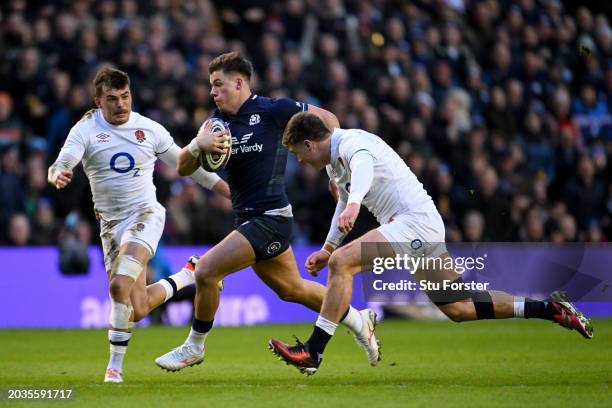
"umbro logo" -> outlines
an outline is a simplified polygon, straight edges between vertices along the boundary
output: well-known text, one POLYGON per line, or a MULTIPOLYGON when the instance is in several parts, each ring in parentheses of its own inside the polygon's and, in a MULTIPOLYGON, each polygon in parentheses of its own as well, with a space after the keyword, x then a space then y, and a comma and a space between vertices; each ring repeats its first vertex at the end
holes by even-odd
POLYGON ((100 133, 95 136, 97 140, 98 143, 105 143, 109 141, 106 139, 110 138, 110 135, 104 133, 100 133))
POLYGON ((233 136, 231 137, 232 141, 232 145, 236 145, 243 144, 247 143, 252 136, 253 136, 253 132, 250 133, 242 135, 241 139, 239 140, 235 137, 233 136))

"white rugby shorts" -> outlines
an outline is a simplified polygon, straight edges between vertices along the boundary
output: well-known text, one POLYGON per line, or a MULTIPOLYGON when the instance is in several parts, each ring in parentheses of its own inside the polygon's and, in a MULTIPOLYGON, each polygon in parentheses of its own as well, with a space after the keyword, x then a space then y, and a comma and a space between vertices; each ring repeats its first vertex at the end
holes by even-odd
POLYGON ((118 255, 121 246, 128 242, 136 242, 146 247, 152 256, 154 255, 163 232, 165 221, 165 209, 161 204, 158 203, 153 207, 138 208, 126 218, 122 220, 107 221, 100 219, 100 235, 103 249, 105 266, 107 273, 111 272, 112 266, 118 255))
POLYGON ((429 212, 415 212, 397 215, 393 217, 389 223, 381 225, 377 229, 391 244, 396 254, 402 255, 407 254, 412 257, 417 256, 422 256, 435 258, 446 252, 445 239, 445 229, 443 221, 440 215, 437 211, 431 211, 429 212))

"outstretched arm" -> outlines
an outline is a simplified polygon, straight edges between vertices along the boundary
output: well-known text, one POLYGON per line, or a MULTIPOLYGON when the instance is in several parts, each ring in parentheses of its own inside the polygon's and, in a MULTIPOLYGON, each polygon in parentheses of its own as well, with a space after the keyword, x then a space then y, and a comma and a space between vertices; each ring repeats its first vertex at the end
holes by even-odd
POLYGON ((57 159, 48 169, 48 182, 59 190, 64 188, 71 182, 73 174, 73 169, 79 162, 81 158, 76 158, 64 151, 61 151, 57 159))
POLYGON ((64 188, 71 182, 74 168, 80 161, 84 155, 86 143, 84 141, 76 127, 73 127, 69 133, 63 146, 55 162, 52 164, 48 170, 48 182, 59 190, 64 188))
POLYGON ((329 230, 323 248, 328 251, 331 252, 341 244, 347 233, 343 231, 339 228, 339 220, 340 216, 346 208, 347 204, 344 200, 340 199, 336 205, 335 211, 333 215, 329 230))
MULTIPOLYGON (((190 176, 195 182, 208 189, 219 193, 227 198, 230 198, 229 189, 226 182, 221 179, 217 174, 213 173, 207 172, 200 167, 196 159, 196 168, 192 170, 190 176)), ((177 166, 177 160, 186 148, 181 149, 174 143, 166 152, 159 154, 159 158, 167 164, 173 167, 177 166)))

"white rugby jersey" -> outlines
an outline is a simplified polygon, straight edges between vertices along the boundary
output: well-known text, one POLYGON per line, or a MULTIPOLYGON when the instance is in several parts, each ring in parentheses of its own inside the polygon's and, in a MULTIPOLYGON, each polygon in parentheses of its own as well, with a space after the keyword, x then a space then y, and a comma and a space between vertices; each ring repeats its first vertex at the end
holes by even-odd
POLYGON ((358 152, 365 151, 372 156, 374 164, 373 180, 369 190, 363 199, 362 204, 371 211, 380 224, 388 223, 393 216, 413 212, 424 212, 437 211, 433 201, 412 171, 390 146, 377 136, 360 129, 337 129, 331 134, 331 163, 325 167, 329 176, 338 185, 341 199, 346 204, 350 192, 351 170, 349 165, 352 157, 358 152))
POLYGON ((84 170, 90 182, 96 213, 105 220, 125 219, 135 208, 149 207, 157 205, 153 175, 154 165, 158 154, 164 153, 174 145, 173 139, 167 130, 158 123, 133 111, 126 123, 116 126, 109 123, 105 120, 100 110, 95 109, 86 113, 82 119, 73 126, 59 155, 67 154, 78 160, 82 159, 84 170))

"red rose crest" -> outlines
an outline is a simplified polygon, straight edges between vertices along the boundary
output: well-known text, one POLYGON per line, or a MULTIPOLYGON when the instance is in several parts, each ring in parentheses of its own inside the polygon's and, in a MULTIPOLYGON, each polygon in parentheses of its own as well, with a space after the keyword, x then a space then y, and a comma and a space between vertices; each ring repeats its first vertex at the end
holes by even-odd
POLYGON ((135 132, 135 136, 138 143, 142 143, 146 140, 145 133, 141 130, 136 130, 135 132))
POLYGON ((143 231, 145 228, 145 224, 141 222, 136 225, 136 230, 139 232, 143 231))

